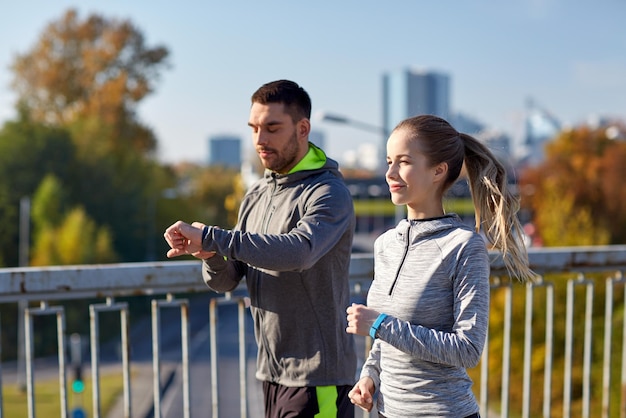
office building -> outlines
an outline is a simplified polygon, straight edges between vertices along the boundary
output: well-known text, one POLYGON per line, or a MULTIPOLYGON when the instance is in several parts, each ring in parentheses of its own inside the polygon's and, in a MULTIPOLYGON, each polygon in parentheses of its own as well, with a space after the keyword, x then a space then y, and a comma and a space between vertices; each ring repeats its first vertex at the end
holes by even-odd
POLYGON ((490 150, 505 166, 509 166, 513 160, 512 150, 511 147, 512 141, 509 135, 502 131, 492 128, 487 128, 477 133, 473 136, 482 143, 486 145, 490 150))
POLYGON ((448 120, 453 127, 459 132, 465 133, 474 136, 488 128, 483 124, 483 123, 472 117, 466 114, 459 112, 452 114, 448 120))
POLYGON ((545 143, 554 138, 561 131, 561 123, 548 111, 538 105, 532 99, 528 99, 526 105, 527 109, 525 119, 525 138, 526 156, 524 157, 525 163, 533 165, 542 162, 545 157, 544 152, 545 143))
POLYGON ((241 141, 239 137, 230 135, 217 135, 209 138, 209 152, 208 165, 217 165, 229 168, 239 169, 241 165, 241 141))
MULTIPOLYGON (((402 69, 388 72, 383 75, 383 128, 388 134, 403 119, 421 114, 429 114, 436 115, 448 120, 450 113, 450 78, 447 74, 428 70, 410 69, 402 69)), ((386 150, 386 133, 381 149, 386 150)), ((383 164, 381 170, 387 169, 383 164)), ((385 162, 384 157, 379 160, 385 162)))
POLYGON ((403 119, 420 114, 431 114, 439 116, 447 120, 450 114, 450 79, 447 74, 425 70, 404 69, 390 72, 383 75, 383 126, 388 133, 403 119))

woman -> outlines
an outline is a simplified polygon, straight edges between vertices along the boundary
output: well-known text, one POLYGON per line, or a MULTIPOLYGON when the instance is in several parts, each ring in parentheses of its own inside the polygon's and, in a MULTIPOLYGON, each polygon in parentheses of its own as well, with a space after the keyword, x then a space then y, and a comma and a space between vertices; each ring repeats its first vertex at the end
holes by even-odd
POLYGON ((368 411, 372 409, 374 396, 377 392, 377 409, 380 417, 478 417, 479 409, 466 368, 476 366, 480 359, 488 328, 490 264, 485 239, 477 232, 482 228, 489 244, 502 252, 506 266, 512 274, 522 280, 534 277, 528 266, 521 227, 517 218, 518 202, 507 188, 506 175, 503 167, 486 147, 469 135, 459 133, 440 117, 425 115, 403 120, 393 131, 387 142, 387 180, 394 205, 407 205, 408 217, 375 241, 375 271, 366 306, 354 304, 347 309, 348 333, 373 336, 374 343, 362 370, 360 379, 349 393, 351 402, 368 411), (443 208, 443 194, 459 177, 464 164, 476 213, 476 230, 469 227, 455 214, 446 214, 443 208))

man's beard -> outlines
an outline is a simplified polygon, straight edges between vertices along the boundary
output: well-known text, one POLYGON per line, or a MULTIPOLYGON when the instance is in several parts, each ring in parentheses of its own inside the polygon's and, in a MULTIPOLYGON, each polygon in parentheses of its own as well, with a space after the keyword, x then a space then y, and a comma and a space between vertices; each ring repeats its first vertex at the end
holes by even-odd
POLYGON ((286 170, 287 167, 291 168, 295 165, 298 152, 297 132, 294 130, 293 134, 287 143, 286 147, 280 151, 273 148, 266 148, 272 152, 275 159, 268 161, 261 160, 265 168, 278 173, 285 173, 289 170, 286 170))

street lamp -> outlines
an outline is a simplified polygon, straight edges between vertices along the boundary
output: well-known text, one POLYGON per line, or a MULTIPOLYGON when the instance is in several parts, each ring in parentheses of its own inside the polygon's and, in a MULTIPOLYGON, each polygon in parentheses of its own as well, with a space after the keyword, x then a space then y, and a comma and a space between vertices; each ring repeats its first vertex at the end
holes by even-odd
POLYGON ((386 140, 388 134, 385 128, 379 126, 356 120, 351 119, 344 116, 339 115, 323 111, 322 111, 317 114, 318 119, 322 121, 332 122, 336 123, 349 125, 359 129, 365 130, 374 133, 379 134, 383 136, 383 140, 386 140))
POLYGON ((382 139, 380 146, 383 151, 378 157, 379 163, 378 167, 380 171, 380 174, 384 175, 386 168, 384 164, 384 155, 385 143, 389 134, 385 128, 380 126, 356 120, 340 115, 325 111, 321 111, 316 114, 317 119, 324 122, 330 122, 339 124, 348 125, 357 129, 380 135, 382 139))
MULTIPOLYGON (((382 136, 382 149, 385 150, 385 143, 389 135, 389 133, 384 127, 356 120, 340 115, 324 111, 321 111, 316 114, 318 120, 323 121, 347 125, 351 126, 355 128, 374 133, 382 136)), ((402 205, 395 205, 395 222, 396 224, 405 217, 405 207, 402 205)), ((383 176, 386 169, 384 163, 383 165, 384 158, 380 157, 380 165, 383 176)), ((384 151, 380 154, 384 155, 384 151)))
MULTIPOLYGON (((30 228, 31 218, 31 198, 25 196, 20 199, 19 220, 19 244, 18 248, 19 256, 19 267, 25 267, 29 265, 30 228)), ((18 312, 17 371, 17 383, 19 391, 26 392, 26 387, 25 340, 24 315, 25 310, 28 306, 27 300, 23 299, 18 299, 18 312)))

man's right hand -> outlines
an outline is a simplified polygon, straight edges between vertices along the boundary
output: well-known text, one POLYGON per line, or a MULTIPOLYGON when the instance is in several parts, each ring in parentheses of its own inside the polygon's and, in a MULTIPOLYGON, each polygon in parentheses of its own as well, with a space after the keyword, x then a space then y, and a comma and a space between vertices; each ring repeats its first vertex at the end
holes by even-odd
POLYGON ((171 247, 166 256, 170 258, 188 254, 200 259, 208 259, 216 254, 212 251, 206 251, 202 249, 202 232, 205 225, 199 222, 195 222, 191 225, 182 221, 178 221, 166 229, 164 236, 165 240, 171 247))

